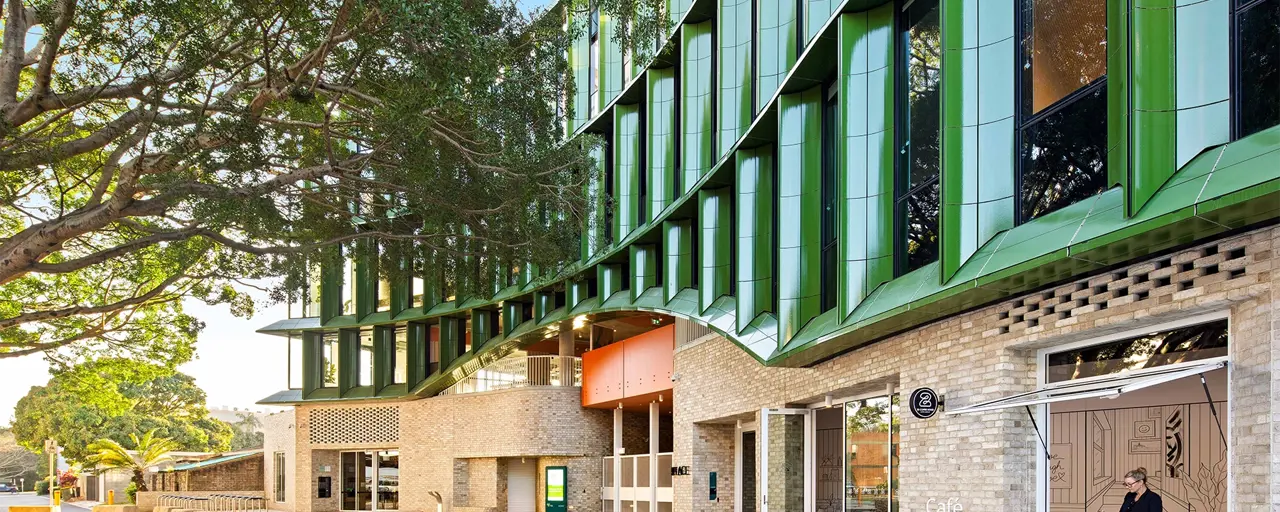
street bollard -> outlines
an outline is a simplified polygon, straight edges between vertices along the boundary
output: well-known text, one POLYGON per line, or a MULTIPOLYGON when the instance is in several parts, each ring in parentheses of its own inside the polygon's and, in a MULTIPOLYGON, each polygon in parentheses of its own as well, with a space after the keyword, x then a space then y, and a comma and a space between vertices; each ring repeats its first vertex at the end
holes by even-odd
POLYGON ((114 496, 115 498, 114 490, 108 490, 107 497, 107 505, 114 505, 114 496))

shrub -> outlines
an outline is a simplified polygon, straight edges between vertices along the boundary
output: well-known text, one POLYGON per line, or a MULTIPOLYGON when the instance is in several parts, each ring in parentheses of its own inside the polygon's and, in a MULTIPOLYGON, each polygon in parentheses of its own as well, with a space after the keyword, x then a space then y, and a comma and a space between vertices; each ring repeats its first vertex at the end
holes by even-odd
POLYGON ((125 494, 126 494, 131 504, 136 504, 136 495, 138 491, 136 482, 131 481, 125 490, 125 494))
POLYGON ((36 483, 35 488, 36 494, 43 496, 49 494, 49 482, 46 480, 41 480, 36 483))

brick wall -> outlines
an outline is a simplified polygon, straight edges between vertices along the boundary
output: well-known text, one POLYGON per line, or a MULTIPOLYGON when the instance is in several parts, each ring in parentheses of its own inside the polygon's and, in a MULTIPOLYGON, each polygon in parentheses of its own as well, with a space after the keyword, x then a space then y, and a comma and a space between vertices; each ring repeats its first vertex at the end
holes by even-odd
MULTIPOLYGON (((754 420, 761 408, 820 402, 828 394, 836 397, 873 392, 891 383, 904 392, 926 385, 943 394, 950 408, 1033 389, 1037 381, 1036 351, 1043 348, 1149 327, 1213 312, 1228 312, 1231 324, 1231 399, 1229 411, 1232 487, 1228 498, 1235 512, 1273 510, 1280 494, 1280 448, 1280 308, 1272 298, 1278 281, 1273 268, 1280 229, 1272 227, 1205 244, 953 316, 888 338, 808 368, 765 368, 720 336, 689 343, 677 349, 674 370, 683 377, 675 383, 675 464, 697 466, 720 450, 707 444, 703 430, 710 425, 754 420)), ((917 420, 903 409, 901 416, 900 502, 905 510, 921 510, 930 498, 957 498, 965 510, 1034 510, 1036 462, 1040 450, 1025 411, 1015 410, 917 420)), ((698 498, 706 488, 695 479, 676 479, 676 512, 704 510, 698 498)))
POLYGON ((295 417, 295 411, 290 409, 278 413, 262 416, 261 421, 264 434, 264 466, 262 488, 265 492, 268 509, 290 511, 294 510, 295 499, 298 489, 306 489, 310 491, 310 478, 303 479, 297 465, 297 447, 295 417), (285 478, 284 500, 277 502, 274 493, 275 471, 275 453, 284 452, 286 480, 285 478))
MULTIPOLYGON (((594 512, 599 509, 601 458, 609 452, 612 438, 612 411, 582 408, 579 388, 533 387, 483 393, 446 396, 392 403, 303 405, 295 408, 294 453, 288 455, 296 467, 294 486, 310 492, 297 495, 292 509, 316 512, 337 512, 339 505, 339 452, 349 450, 400 450, 400 510, 434 512, 436 500, 431 493, 440 493, 445 512, 475 508, 505 510, 506 476, 500 467, 501 457, 538 458, 540 471, 548 465, 569 465, 571 485, 580 492, 570 492, 570 510, 594 512), (395 440, 387 442, 312 443, 310 422, 319 417, 313 411, 346 409, 354 417, 383 421, 387 414, 363 414, 359 408, 395 408, 395 440), (334 495, 331 499, 315 499, 315 483, 318 476, 332 476, 334 495), (330 466, 331 473, 321 473, 322 466, 330 466)), ((354 423, 348 430, 353 439, 364 439, 358 432, 387 426, 354 423)), ((349 434, 329 432, 323 439, 339 439, 349 434)), ((268 428, 268 448, 273 447, 272 429, 268 428)))
POLYGON ((184 490, 201 491, 250 490, 259 492, 264 490, 264 466, 262 454, 247 458, 193 470, 177 472, 184 490))

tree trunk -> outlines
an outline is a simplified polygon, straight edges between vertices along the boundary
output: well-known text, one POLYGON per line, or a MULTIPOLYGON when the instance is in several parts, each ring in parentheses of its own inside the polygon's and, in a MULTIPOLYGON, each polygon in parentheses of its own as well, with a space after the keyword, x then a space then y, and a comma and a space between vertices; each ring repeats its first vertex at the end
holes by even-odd
POLYGON ((145 483, 143 472, 139 470, 134 470, 133 475, 132 481, 136 484, 136 488, 138 492, 146 492, 148 491, 147 487, 145 483))

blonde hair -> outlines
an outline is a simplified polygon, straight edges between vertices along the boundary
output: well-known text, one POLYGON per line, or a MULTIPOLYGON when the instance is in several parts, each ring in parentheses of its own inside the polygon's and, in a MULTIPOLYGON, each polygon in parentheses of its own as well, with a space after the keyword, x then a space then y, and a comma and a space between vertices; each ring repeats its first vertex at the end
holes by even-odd
POLYGON ((1136 481, 1140 481, 1145 482, 1147 479, 1147 470, 1143 466, 1138 468, 1130 471, 1125 474, 1125 478, 1132 478, 1136 481))

